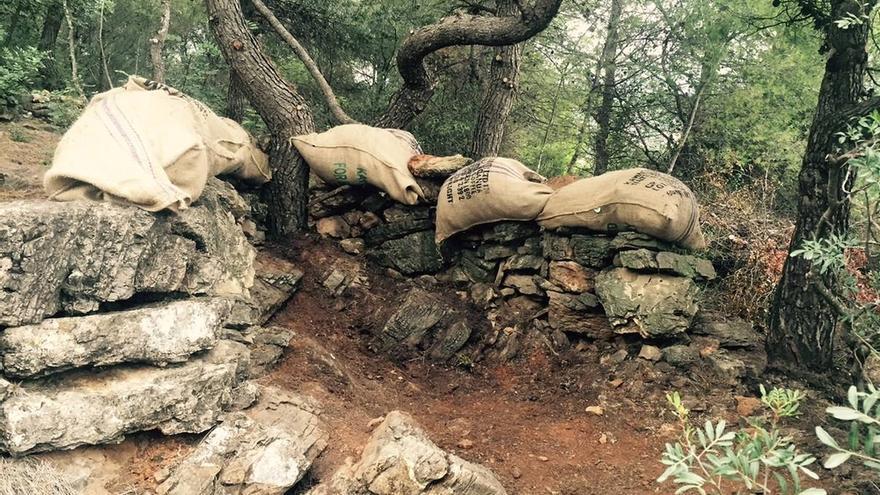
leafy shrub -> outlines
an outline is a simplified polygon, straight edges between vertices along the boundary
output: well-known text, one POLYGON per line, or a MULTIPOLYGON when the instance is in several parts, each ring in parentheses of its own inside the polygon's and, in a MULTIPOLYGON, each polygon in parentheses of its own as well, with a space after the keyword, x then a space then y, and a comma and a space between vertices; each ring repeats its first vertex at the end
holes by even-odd
POLYGON ((800 453, 790 437, 785 436, 778 430, 778 420, 798 415, 799 404, 804 397, 802 392, 784 389, 773 389, 769 393, 762 387, 762 402, 770 411, 770 424, 767 429, 756 420, 749 421, 751 428, 730 432, 724 419, 715 423, 707 420, 702 428, 692 426, 689 420, 689 411, 683 405, 677 391, 666 396, 680 422, 682 431, 679 440, 674 443, 667 443, 661 462, 668 467, 657 480, 660 484, 670 479, 679 486, 675 493, 680 494, 692 491, 704 495, 710 493, 719 495, 731 493, 731 488, 744 487, 750 491, 768 494, 824 495, 826 490, 815 488, 801 489, 800 474, 818 480, 817 475, 807 467, 817 460, 809 454, 800 453))
POLYGON ((25 131, 21 128, 17 126, 13 126, 9 128, 10 139, 15 142, 29 142, 30 138, 25 131))
POLYGON ((36 83, 44 58, 44 54, 33 47, 8 47, 0 49, 0 97, 7 96, 16 96, 26 92, 36 83))
POLYGON ((832 406, 827 408, 826 412, 838 420, 849 422, 850 426, 850 433, 847 441, 842 446, 825 430, 818 425, 815 430, 817 436, 822 443, 835 451, 825 460, 824 465, 827 469, 833 469, 853 458, 860 460, 865 466, 880 472, 880 450, 877 446, 880 440, 880 408, 876 407, 880 398, 880 392, 872 385, 868 385, 868 392, 859 392, 855 386, 850 387, 848 393, 848 406, 832 406))

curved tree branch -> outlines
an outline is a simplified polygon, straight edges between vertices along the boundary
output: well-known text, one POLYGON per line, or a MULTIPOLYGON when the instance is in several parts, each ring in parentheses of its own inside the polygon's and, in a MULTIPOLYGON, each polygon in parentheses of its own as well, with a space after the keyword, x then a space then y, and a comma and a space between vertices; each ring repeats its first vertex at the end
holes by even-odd
POLYGON ((326 103, 334 118, 341 124, 349 124, 358 123, 345 112, 340 105, 331 87, 325 79, 318 66, 307 51, 285 27, 262 0, 250 0, 255 8, 267 21, 275 31, 293 50, 305 66, 319 87, 324 96, 326 103))
POLYGON ((403 41, 397 56, 397 65, 404 82, 399 91, 394 95, 386 112, 377 120, 376 125, 383 127, 404 128, 422 112, 433 95, 436 83, 435 76, 423 61, 427 56, 443 48, 462 45, 502 46, 515 44, 527 40, 546 28, 558 12, 562 0, 535 0, 526 6, 518 2, 519 16, 484 16, 461 13, 446 17, 436 23, 414 30, 403 41))

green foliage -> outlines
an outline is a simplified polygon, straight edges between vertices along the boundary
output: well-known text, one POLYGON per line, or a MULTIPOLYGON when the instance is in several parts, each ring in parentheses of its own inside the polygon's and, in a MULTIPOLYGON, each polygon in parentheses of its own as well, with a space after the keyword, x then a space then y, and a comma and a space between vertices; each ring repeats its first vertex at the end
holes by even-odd
POLYGON ((28 92, 37 80, 45 55, 32 46, 8 47, 0 48, 0 97, 7 96, 17 97, 21 94, 28 92))
POLYGON ((768 494, 825 495, 825 490, 814 488, 802 489, 801 474, 815 480, 819 477, 808 467, 816 461, 813 456, 798 451, 791 438, 782 434, 778 427, 778 421, 782 418, 795 416, 804 397, 802 392, 784 389, 773 389, 767 392, 762 385, 762 402, 772 413, 771 424, 767 428, 753 421, 750 429, 731 431, 724 420, 716 422, 708 421, 701 427, 691 426, 689 412, 683 405, 678 392, 667 395, 667 399, 680 423, 682 432, 677 443, 667 443, 661 461, 667 467, 657 480, 660 484, 669 480, 678 485, 676 494, 691 492, 720 495, 730 493, 732 488, 743 487, 748 490, 768 494))
POLYGON ((861 462, 868 468, 880 472, 880 449, 877 444, 880 443, 880 392, 872 385, 868 385, 868 392, 859 392, 855 385, 849 388, 847 400, 848 406, 830 406, 825 411, 835 419, 850 423, 850 434, 847 442, 843 446, 819 425, 815 429, 816 435, 823 444, 835 451, 827 457, 823 464, 826 469, 833 469, 853 458, 861 462))

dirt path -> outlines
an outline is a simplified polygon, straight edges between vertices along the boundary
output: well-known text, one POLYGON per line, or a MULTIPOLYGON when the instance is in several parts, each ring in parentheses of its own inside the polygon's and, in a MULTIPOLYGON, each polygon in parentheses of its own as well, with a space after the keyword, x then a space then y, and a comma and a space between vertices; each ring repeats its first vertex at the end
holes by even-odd
MULTIPOLYGON (((632 383, 616 382, 598 362, 598 355, 588 352, 569 358, 564 369, 540 351, 507 364, 477 366, 471 371, 456 367, 447 368, 418 360, 398 364, 366 348, 363 321, 380 308, 359 308, 357 298, 333 300, 317 282, 320 268, 328 266, 324 248, 300 244, 307 249, 296 256, 306 272, 304 286, 272 323, 293 329, 297 333, 281 365, 264 380, 271 384, 309 394, 322 403, 332 437, 329 449, 316 464, 314 476, 319 479, 329 476, 346 457, 355 455, 368 436, 370 420, 399 408, 413 415, 440 447, 491 468, 513 494, 663 493, 653 482, 662 470, 658 461, 664 442, 671 438, 671 426, 664 417, 663 388, 644 395, 642 404, 629 399, 632 383), (605 409, 603 417, 586 412, 585 408, 599 404, 605 409)), ((386 286, 372 292, 390 289, 386 286)))

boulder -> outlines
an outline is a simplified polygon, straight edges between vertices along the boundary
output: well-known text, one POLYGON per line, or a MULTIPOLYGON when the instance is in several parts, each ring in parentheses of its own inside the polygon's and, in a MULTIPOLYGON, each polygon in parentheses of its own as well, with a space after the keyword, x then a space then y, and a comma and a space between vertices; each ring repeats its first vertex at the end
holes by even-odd
POLYGON ((544 291, 537 284, 532 275, 527 275, 511 274, 504 277, 503 286, 508 287, 515 288, 519 293, 527 295, 543 295, 544 291))
POLYGON ((615 258, 615 265, 642 272, 657 273, 668 273, 700 280, 713 280, 718 276, 710 260, 689 255, 683 255, 665 251, 657 252, 643 249, 621 251, 615 258))
POLYGON ((244 296, 253 282, 255 253, 231 213, 223 209, 216 181, 212 181, 197 203, 178 214, 153 214, 136 208, 91 202, 18 201, 0 204, 0 327, 32 324, 63 311, 69 314, 85 314, 97 311, 102 303, 127 300, 140 293, 182 293, 192 295, 244 296))
POLYGON ((532 272, 539 272, 544 266, 544 258, 536 255, 528 255, 516 254, 507 259, 507 260, 504 264, 504 270, 532 272))
POLYGON ((56 373, 67 369, 88 366, 103 366, 128 362, 140 362, 161 365, 185 361, 191 354, 213 347, 230 306, 228 300, 201 298, 176 301, 132 310, 75 317, 48 319, 38 324, 8 328, 0 333, 0 368, 5 375, 19 378, 56 373))
POLYGON ((660 337, 676 335, 688 330, 698 309, 697 301, 698 289, 692 279, 661 274, 640 274, 625 268, 615 268, 601 271, 596 280, 596 292, 608 318, 617 333, 638 333, 643 337, 660 337))
MULTIPOLYGON (((412 275, 438 272, 443 266, 442 256, 435 243, 433 231, 424 231, 412 233, 400 238, 386 241, 372 254, 382 266, 393 268, 406 275, 412 275)), ((376 228, 368 232, 373 233, 380 228, 376 228)))
POLYGON ((248 405, 253 399, 253 391, 244 385, 249 351, 242 344, 220 340, 217 345, 205 355, 193 358, 179 366, 160 368, 145 366, 116 367, 101 371, 76 371, 22 384, 0 403, 0 450, 16 455, 59 449, 70 449, 82 445, 119 442, 127 433, 156 429, 165 434, 200 433, 212 427, 225 410, 234 406, 248 405))
POLYGON ((435 445, 409 415, 393 410, 374 431, 357 462, 341 469, 328 481, 306 493, 313 495, 503 495, 506 491, 491 471, 486 468, 445 452, 435 445))
POLYGON ((410 291, 400 307, 388 320, 377 337, 377 347, 383 351, 401 348, 417 348, 425 340, 432 329, 440 328, 442 323, 446 323, 449 317, 454 314, 454 310, 446 304, 424 290, 416 289, 410 291))
POLYGON ((281 495, 303 478, 313 462, 327 446, 328 436, 315 408, 307 400, 280 389, 268 388, 262 390, 260 402, 245 413, 239 412, 226 415, 222 424, 213 429, 157 489, 158 495, 220 495, 237 494, 260 495, 281 495))

